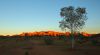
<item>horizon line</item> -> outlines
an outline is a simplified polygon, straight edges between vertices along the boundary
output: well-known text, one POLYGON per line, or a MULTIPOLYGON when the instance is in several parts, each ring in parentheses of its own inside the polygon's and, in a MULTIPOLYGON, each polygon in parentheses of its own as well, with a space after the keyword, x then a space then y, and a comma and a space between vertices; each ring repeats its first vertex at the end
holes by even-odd
MULTIPOLYGON (((50 30, 44 31, 45 30, 41 31, 33 31, 21 32, 14 34, 7 34, 3 35, 5 34, 0 34, 0 36, 5 36, 10 35, 8 36, 18 35, 23 33, 27 33, 38 32, 47 32, 51 31, 52 32, 56 32, 65 33, 65 31, 61 31, 50 30)), ((99 32, 97 33, 90 33, 85 31, 81 31, 76 33, 82 33, 82 32, 90 34, 100 34, 99 32)), ((67 32, 71 33, 70 32, 70 31, 66 31, 67 32)))

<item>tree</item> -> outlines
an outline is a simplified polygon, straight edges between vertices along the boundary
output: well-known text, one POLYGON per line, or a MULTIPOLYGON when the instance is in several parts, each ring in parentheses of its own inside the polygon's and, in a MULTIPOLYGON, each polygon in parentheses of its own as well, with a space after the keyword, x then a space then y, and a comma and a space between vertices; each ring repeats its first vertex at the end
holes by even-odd
POLYGON ((85 21, 87 20, 86 13, 87 15, 86 11, 86 8, 80 8, 82 7, 75 8, 72 6, 67 7, 61 8, 61 10, 60 14, 63 19, 59 22, 60 24, 59 28, 60 27, 63 31, 65 30, 66 32, 66 28, 70 29, 71 33, 71 37, 73 38, 71 38, 72 44, 72 48, 74 48, 74 40, 75 42, 74 37, 74 32, 78 31, 83 28, 84 24, 85 26, 85 21))

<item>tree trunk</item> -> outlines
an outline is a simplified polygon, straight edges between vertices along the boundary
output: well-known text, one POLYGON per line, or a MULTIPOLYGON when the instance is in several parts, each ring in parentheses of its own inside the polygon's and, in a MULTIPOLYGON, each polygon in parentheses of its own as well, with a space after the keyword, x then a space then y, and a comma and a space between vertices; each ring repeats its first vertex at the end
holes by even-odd
POLYGON ((75 45, 74 40, 74 36, 72 34, 72 50, 74 47, 74 43, 75 45))
POLYGON ((71 47, 73 50, 75 42, 74 37, 74 33, 73 24, 71 24, 71 47))

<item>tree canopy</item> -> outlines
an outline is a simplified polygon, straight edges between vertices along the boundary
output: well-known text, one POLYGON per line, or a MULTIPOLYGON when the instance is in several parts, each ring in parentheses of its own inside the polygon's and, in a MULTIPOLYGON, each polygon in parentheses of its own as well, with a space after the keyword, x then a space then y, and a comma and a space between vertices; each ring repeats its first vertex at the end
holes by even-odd
POLYGON ((85 24, 86 19, 87 21, 86 13, 87 15, 86 8, 80 8, 82 7, 75 8, 72 6, 67 7, 61 8, 61 12, 60 13, 61 17, 63 17, 63 18, 60 22, 59 21, 60 25, 59 27, 63 30, 65 30, 67 28, 71 30, 72 32, 82 29, 82 28, 85 24))

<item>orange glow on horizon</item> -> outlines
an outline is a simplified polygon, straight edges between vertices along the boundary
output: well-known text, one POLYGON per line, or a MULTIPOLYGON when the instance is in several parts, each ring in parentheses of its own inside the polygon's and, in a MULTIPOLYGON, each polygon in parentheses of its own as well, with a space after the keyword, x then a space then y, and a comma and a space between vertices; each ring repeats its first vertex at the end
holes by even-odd
POLYGON ((92 35, 92 34, 87 33, 85 32, 80 33, 86 37, 88 37, 92 35))
MULTIPOLYGON (((39 32, 36 31, 34 32, 24 32, 20 34, 16 34, 16 35, 25 36, 44 36, 46 35, 51 36, 55 36, 53 37, 64 35, 68 37, 69 35, 70 37, 70 32, 64 32, 52 31, 37 31, 39 32)), ((93 34, 85 33, 87 32, 82 32, 80 33, 86 37, 88 37, 92 35, 93 34)), ((77 34, 79 33, 74 33, 75 36, 79 35, 77 34)), ((6 35, 1 35, 4 36, 8 36, 6 35)), ((15 36, 13 35, 8 35, 11 36, 15 36)))
MULTIPOLYGON (((61 32, 49 31, 41 31, 39 32, 31 32, 25 33, 21 33, 20 36, 27 36, 25 35, 32 36, 43 36, 47 35, 50 36, 54 36, 54 37, 62 35, 69 36, 70 34, 70 32, 64 32, 66 33, 61 32)), ((92 35, 92 34, 87 33, 85 32, 80 33, 86 37, 88 37, 92 35)), ((79 33, 74 33, 75 36, 79 35, 77 34, 79 33)))

